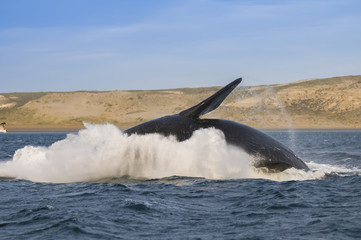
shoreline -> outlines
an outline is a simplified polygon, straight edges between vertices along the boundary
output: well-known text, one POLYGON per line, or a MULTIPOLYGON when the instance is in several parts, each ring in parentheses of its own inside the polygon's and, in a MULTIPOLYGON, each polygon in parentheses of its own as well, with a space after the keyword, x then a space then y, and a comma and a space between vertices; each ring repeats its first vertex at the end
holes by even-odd
MULTIPOLYGON (((7 128, 8 133, 12 133, 27 132, 31 133, 32 132, 36 133, 37 132, 77 132, 85 128, 83 125, 82 127, 76 126, 66 126, 62 127, 56 126, 57 127, 51 126, 33 126, 25 127, 27 126, 16 127, 12 126, 7 128)), ((344 127, 346 128, 334 127, 335 128, 329 127, 313 127, 303 128, 305 127, 300 128, 294 127, 296 128, 273 128, 253 127, 262 131, 361 131, 361 128, 350 128, 344 127)), ((117 127, 121 130, 123 130, 129 128, 129 126, 120 126, 114 125, 117 127)))
POLYGON ((32 132, 36 133, 37 132, 73 132, 77 132, 85 128, 13 128, 9 129, 8 127, 7 132, 8 133, 14 133, 27 132, 31 133, 32 132))

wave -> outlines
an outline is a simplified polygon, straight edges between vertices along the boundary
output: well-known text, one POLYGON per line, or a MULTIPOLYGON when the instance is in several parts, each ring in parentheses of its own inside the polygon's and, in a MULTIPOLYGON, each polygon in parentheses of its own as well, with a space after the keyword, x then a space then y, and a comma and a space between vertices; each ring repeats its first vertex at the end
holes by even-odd
POLYGON ((41 147, 27 146, 16 151, 12 159, 8 161, 0 163, 0 176, 4 177, 28 180, 36 182, 47 182, 60 183, 94 181, 101 179, 121 178, 127 176, 131 178, 148 179, 162 178, 172 176, 202 177, 212 179, 264 178, 279 181, 316 179, 322 178, 331 171, 344 171, 344 169, 313 163, 308 163, 313 171, 306 172, 295 169, 289 169, 280 173, 272 173, 264 169, 257 169, 252 166, 253 158, 242 150, 234 146, 227 145, 223 133, 216 129, 202 129, 194 132, 192 138, 179 143, 174 136, 165 137, 159 134, 137 135, 128 136, 115 126, 110 124, 101 125, 85 124, 85 128, 77 133, 68 134, 65 139, 57 142, 48 147, 41 147))

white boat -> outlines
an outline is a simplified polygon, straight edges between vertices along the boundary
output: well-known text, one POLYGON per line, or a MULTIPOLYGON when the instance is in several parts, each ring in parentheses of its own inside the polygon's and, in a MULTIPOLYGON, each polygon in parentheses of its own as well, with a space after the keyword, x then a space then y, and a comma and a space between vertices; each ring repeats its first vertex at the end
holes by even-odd
POLYGON ((6 123, 4 122, 0 124, 0 133, 7 133, 7 131, 5 127, 6 123))

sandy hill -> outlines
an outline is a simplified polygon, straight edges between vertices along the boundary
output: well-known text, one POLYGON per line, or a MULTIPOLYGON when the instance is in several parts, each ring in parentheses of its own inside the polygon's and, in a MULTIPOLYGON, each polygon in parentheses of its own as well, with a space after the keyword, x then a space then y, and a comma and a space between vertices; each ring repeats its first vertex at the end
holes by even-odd
MULTIPOLYGON (((221 87, 210 87, 206 88, 192 88, 142 91, 76 92, 22 93, 6 93, 0 94, 0 121, 6 121, 8 129, 25 128, 81 128, 83 121, 94 123, 112 123, 122 128, 128 127, 154 118, 177 113, 194 105, 215 92, 221 87)), ((217 110, 207 115, 208 118, 223 118, 238 121, 255 127, 268 128, 336 128, 340 129, 351 128, 361 128, 361 76, 347 76, 323 79, 312 79, 286 84, 248 87, 241 86, 234 91, 217 110)))

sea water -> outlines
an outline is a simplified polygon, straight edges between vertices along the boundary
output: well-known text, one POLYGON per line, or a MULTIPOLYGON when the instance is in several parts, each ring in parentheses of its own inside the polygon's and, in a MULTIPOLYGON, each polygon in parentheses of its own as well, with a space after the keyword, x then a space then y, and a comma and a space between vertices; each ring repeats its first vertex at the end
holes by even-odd
POLYGON ((267 131, 266 133, 288 146, 307 163, 312 171, 289 169, 281 173, 270 173, 263 169, 255 169, 252 165, 253 158, 240 149, 227 145, 221 131, 214 129, 199 130, 187 141, 177 142, 175 138, 153 134, 142 136, 128 136, 113 125, 87 125, 83 131, 69 133, 9 133, 0 135, 0 239, 359 239, 361 235, 361 131, 267 131))

